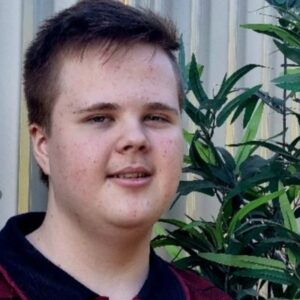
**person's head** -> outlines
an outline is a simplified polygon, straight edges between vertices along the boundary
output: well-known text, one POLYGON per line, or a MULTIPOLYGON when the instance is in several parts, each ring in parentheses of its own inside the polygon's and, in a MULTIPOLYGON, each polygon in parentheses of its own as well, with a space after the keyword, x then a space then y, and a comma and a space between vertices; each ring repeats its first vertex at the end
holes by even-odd
POLYGON ((25 87, 29 113, 29 121, 35 157, 44 174, 49 177, 49 199, 55 198, 55 202, 60 211, 78 218, 85 219, 85 224, 96 224, 96 220, 126 226, 137 224, 143 220, 149 224, 157 220, 175 193, 181 171, 182 154, 181 103, 181 88, 179 74, 173 52, 178 46, 175 28, 169 23, 149 12, 139 11, 114 1, 102 0, 89 0, 80 2, 47 22, 42 29, 28 51, 25 64, 25 87))
MULTIPOLYGON (((113 0, 83 0, 46 21, 37 34, 26 54, 24 68, 24 87, 27 104, 29 124, 38 124, 49 134, 51 134, 51 117, 54 105, 62 88, 59 81, 59 77, 62 65, 66 56, 71 55, 81 56, 87 49, 98 48, 103 51, 115 51, 126 46, 128 50, 133 44, 144 43, 160 48, 168 55, 173 65, 178 81, 178 100, 181 107, 183 95, 180 77, 174 53, 179 47, 178 38, 174 24, 169 20, 163 18, 149 11, 134 8, 113 0)), ((47 176, 42 176, 43 181, 47 181, 47 176)))

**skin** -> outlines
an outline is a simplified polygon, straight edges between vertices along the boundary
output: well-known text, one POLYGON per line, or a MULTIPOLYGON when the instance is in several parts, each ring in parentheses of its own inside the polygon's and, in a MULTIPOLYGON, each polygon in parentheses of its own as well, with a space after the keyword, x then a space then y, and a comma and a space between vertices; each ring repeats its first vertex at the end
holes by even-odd
POLYGON ((102 295, 108 295, 111 299, 128 300, 137 294, 146 279, 149 265, 149 241, 152 227, 169 205, 176 191, 181 171, 183 147, 181 120, 178 98, 177 82, 170 60, 162 50, 149 45, 137 44, 124 51, 120 50, 107 57, 95 49, 86 50, 82 58, 69 56, 64 59, 60 74, 60 92, 52 114, 51 134, 47 135, 41 127, 36 124, 30 125, 34 154, 40 166, 49 177, 49 192, 48 207, 45 220, 41 227, 28 236, 28 240, 49 259, 91 289, 102 295), (114 288, 118 284, 118 291, 114 288))

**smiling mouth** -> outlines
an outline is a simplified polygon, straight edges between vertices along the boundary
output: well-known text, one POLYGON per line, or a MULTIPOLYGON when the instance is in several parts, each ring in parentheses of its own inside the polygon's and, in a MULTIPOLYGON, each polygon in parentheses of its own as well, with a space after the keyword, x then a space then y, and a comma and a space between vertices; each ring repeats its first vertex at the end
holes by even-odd
POLYGON ((131 184, 141 184, 149 181, 149 180, 153 175, 153 170, 146 168, 148 167, 142 166, 129 166, 118 170, 110 172, 107 177, 110 179, 114 179, 119 183, 125 184, 125 185, 129 184, 131 187, 131 184))
POLYGON ((146 187, 151 181, 153 177, 153 171, 146 168, 142 166, 143 167, 130 167, 124 168, 115 172, 108 174, 107 178, 116 184, 122 187, 127 188, 139 188, 146 187))
POLYGON ((151 174, 143 173, 127 173, 123 174, 116 174, 108 177, 113 178, 119 178, 130 179, 143 178, 151 176, 149 175, 151 174))

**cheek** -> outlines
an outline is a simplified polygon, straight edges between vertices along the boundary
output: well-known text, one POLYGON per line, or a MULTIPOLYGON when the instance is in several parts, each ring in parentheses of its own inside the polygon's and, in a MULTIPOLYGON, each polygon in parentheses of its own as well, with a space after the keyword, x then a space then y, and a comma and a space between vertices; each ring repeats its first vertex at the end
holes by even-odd
POLYGON ((167 173, 166 177, 170 181, 175 182, 176 186, 181 174, 183 158, 183 140, 180 134, 176 137, 167 139, 161 141, 160 146, 161 151, 160 156, 160 170, 163 174, 167 173))
POLYGON ((160 142, 160 146, 162 150, 161 154, 162 158, 169 162, 171 162, 175 165, 178 164, 182 165, 183 151, 183 140, 181 136, 180 135, 173 138, 171 138, 165 139, 160 142))
POLYGON ((72 181, 86 179, 90 171, 98 169, 102 167, 101 162, 101 158, 104 154, 102 153, 101 146, 94 143, 88 142, 81 142, 69 140, 65 140, 64 142, 58 142, 51 150, 51 155, 50 164, 52 167, 52 171, 56 173, 55 175, 59 177, 64 177, 60 179, 68 180, 72 178, 72 181))
POLYGON ((160 145, 161 149, 159 167, 159 173, 160 173, 158 186, 157 189, 157 195, 161 195, 162 203, 164 210, 169 206, 176 193, 182 171, 183 159, 183 143, 182 138, 170 138, 160 142, 162 143, 160 145))

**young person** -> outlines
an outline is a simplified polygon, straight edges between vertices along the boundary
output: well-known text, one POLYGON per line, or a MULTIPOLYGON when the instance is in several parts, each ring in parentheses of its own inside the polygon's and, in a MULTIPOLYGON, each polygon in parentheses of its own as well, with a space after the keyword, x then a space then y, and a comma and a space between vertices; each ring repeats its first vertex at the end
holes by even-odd
POLYGON ((171 299, 229 299, 226 295, 193 273, 179 270, 159 258, 150 248, 151 228, 168 206, 176 190, 180 176, 183 151, 181 120, 182 90, 179 72, 173 52, 179 47, 175 28, 171 23, 150 12, 141 11, 112 0, 85 0, 49 19, 41 28, 26 54, 24 70, 24 81, 33 151, 42 173, 42 177, 49 189, 47 213, 31 213, 11 218, 0 234, 0 299, 31 299, 35 300, 100 299, 122 300, 171 299))

